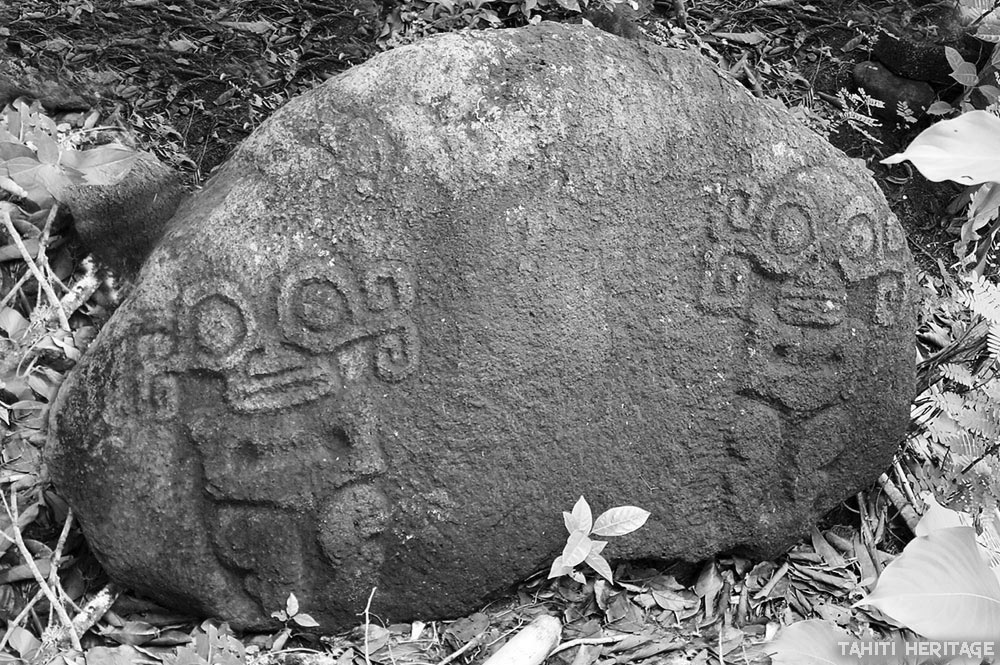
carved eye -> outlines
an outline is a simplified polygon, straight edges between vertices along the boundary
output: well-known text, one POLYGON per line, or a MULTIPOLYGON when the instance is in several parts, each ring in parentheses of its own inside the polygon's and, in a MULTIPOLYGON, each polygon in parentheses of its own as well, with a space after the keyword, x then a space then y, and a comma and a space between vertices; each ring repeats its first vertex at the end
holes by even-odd
POLYGON ((811 227, 805 210, 793 203, 784 203, 776 209, 771 231, 771 238, 777 251, 784 254, 791 254, 800 252, 811 244, 813 240, 811 227))
POLYGON ((844 249, 848 256, 855 259, 860 259, 870 256, 874 250, 875 240, 875 233, 871 219, 865 214, 860 214, 851 218, 848 223, 848 229, 844 249))
POLYGON ((191 310, 194 323, 194 335, 198 345, 208 354, 216 356, 223 356, 232 352, 246 339, 248 328, 244 314, 236 302, 221 294, 213 294, 200 299, 191 310))
POLYGON ((332 282, 319 278, 305 280, 299 285, 295 299, 296 314, 302 325, 311 330, 318 331, 325 331, 333 329, 342 324, 350 322, 350 311, 346 295, 332 282))

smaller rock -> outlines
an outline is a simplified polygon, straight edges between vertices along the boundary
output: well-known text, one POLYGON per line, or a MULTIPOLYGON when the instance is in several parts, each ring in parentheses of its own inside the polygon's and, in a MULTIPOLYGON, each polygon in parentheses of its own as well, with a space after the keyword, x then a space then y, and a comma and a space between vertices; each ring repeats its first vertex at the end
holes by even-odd
POLYGON ((877 62, 867 61, 854 66, 853 77, 856 85, 870 97, 883 102, 885 107, 879 108, 874 106, 869 110, 873 116, 883 120, 907 124, 913 124, 922 119, 930 105, 936 100, 936 94, 928 83, 904 78, 894 74, 883 65, 877 62))
POLYGON ((170 219, 186 193, 180 174, 148 153, 139 153, 139 158, 121 180, 112 185, 82 185, 73 187, 68 193, 66 202, 72 214, 76 231, 87 249, 120 277, 130 280, 136 275, 145 259, 162 236, 170 219))
POLYGON ((642 39, 645 35, 638 23, 640 19, 649 14, 653 8, 652 0, 638 0, 634 7, 629 0, 625 0, 615 4, 609 8, 605 5, 594 9, 589 9, 582 15, 596 27, 606 32, 629 39, 642 39))
POLYGON ((942 43, 917 41, 908 37, 883 32, 874 46, 872 56, 897 75, 918 81, 926 81, 940 88, 949 88, 958 84, 951 76, 952 69, 947 59, 945 47, 950 46, 956 49, 966 61, 983 65, 987 61, 992 48, 967 35, 962 35, 942 43))

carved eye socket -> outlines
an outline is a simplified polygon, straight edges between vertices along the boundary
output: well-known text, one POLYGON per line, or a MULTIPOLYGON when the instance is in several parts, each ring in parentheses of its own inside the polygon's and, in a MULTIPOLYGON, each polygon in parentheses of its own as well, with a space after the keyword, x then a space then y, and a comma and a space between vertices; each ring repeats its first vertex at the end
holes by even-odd
POLYGON ((791 254, 800 252, 812 243, 812 230, 805 210, 793 203, 785 203, 776 210, 771 231, 771 238, 777 251, 784 254, 791 254))
POLYGON ((323 331, 330 330, 345 322, 349 322, 350 314, 347 298, 343 292, 332 282, 322 279, 308 279, 300 284, 296 290, 295 303, 297 317, 306 328, 316 331, 323 331))
POLYGON ((858 259, 870 256, 874 250, 875 238, 875 233, 872 222, 868 215, 860 214, 851 218, 848 223, 848 230, 844 250, 851 258, 858 259))
POLYGON ((192 307, 192 315, 194 323, 194 335, 198 344, 206 353, 216 356, 223 356, 232 352, 246 339, 248 328, 244 314, 236 302, 221 294, 212 294, 201 299, 192 307))

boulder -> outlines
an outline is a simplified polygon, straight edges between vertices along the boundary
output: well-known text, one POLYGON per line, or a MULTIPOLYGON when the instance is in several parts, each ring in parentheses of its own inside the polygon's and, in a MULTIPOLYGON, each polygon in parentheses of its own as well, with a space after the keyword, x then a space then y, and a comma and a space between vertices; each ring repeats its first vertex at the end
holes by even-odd
POLYGON ((567 539, 561 515, 583 494, 597 511, 632 504, 653 512, 647 526, 608 545, 608 558, 698 559, 729 549, 767 557, 794 542, 819 516, 870 482, 887 466, 906 428, 913 383, 911 264, 903 232, 867 172, 771 104, 762 103, 695 54, 622 39, 589 27, 547 24, 522 29, 441 35, 378 56, 292 101, 256 131, 200 192, 185 201, 123 304, 59 392, 46 453, 51 478, 76 512, 90 544, 112 577, 175 607, 221 617, 242 628, 265 626, 290 593, 328 630, 356 624, 374 587, 371 611, 385 621, 456 616, 550 563, 567 539))

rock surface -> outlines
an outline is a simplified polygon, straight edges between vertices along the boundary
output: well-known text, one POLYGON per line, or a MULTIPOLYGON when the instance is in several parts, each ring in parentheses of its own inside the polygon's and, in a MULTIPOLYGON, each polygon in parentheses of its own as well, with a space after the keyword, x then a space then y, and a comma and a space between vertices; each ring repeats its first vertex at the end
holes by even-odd
POLYGON ((242 627, 263 625, 292 591, 326 629, 355 625, 373 586, 372 611, 387 621, 450 616, 477 608, 486 596, 548 565, 566 541, 561 514, 584 494, 596 511, 628 503, 653 511, 647 526, 610 544, 606 556, 698 559, 729 548, 771 555, 803 533, 811 521, 872 480, 887 465, 906 427, 913 380, 910 258, 901 228, 866 172, 771 105, 760 103, 695 55, 624 40, 591 28, 546 24, 525 29, 444 35, 383 54, 288 104, 254 134, 204 189, 182 205, 166 237, 144 266, 133 294, 103 331, 58 395, 47 457, 52 478, 78 514, 91 545, 111 575, 169 604, 227 619, 242 627))

